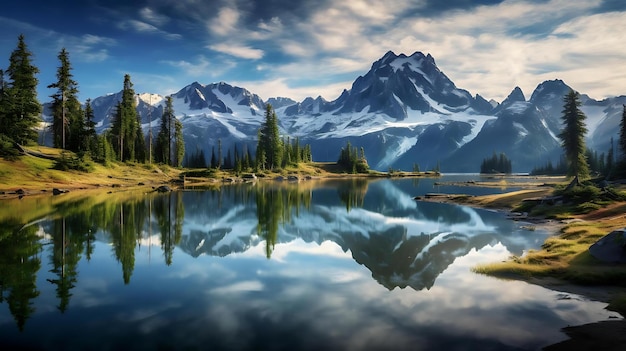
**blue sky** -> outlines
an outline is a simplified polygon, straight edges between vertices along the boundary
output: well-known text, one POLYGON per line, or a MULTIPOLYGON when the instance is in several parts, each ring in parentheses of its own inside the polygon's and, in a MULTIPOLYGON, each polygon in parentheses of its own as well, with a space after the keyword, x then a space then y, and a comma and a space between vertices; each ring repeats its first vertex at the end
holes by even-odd
POLYGON ((520 86, 528 98, 537 85, 547 79, 562 79, 575 89, 596 98, 626 94, 626 2, 622 0, 385 0, 306 1, 288 0, 77 0, 56 1, 22 0, 3 3, 0 15, 0 68, 6 69, 11 51, 15 50, 18 35, 22 33, 40 71, 39 99, 47 102, 52 91, 45 87, 55 81, 58 52, 64 47, 68 50, 81 101, 121 90, 124 74, 130 74, 137 93, 170 94, 195 81, 205 84, 222 81, 248 89, 264 98, 284 96, 299 100, 320 95, 332 101, 389 50, 409 55, 416 51, 432 54, 441 70, 461 88, 500 101, 516 86, 520 86))

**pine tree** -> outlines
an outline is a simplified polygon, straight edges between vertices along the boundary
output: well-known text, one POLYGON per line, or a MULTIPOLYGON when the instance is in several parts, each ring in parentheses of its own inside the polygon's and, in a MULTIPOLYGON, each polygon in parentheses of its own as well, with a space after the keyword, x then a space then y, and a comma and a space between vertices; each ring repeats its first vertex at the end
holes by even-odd
POLYGON ((184 157, 185 153, 185 147, 183 133, 183 127, 181 122, 173 116, 175 133, 174 134, 174 141, 175 159, 172 166, 178 167, 182 167, 182 161, 184 157))
POLYGON ((222 150, 222 146, 221 139, 218 139, 218 150, 217 167, 218 169, 222 168, 223 161, 222 150))
POLYGON ((94 113, 93 109, 91 105, 91 100, 87 99, 85 104, 84 117, 85 122, 83 136, 84 134, 84 148, 93 155, 95 155, 97 151, 97 135, 95 127, 97 125, 94 121, 94 113))
POLYGON ((138 120, 135 101, 135 94, 132 83, 130 79, 130 75, 126 74, 124 77, 124 82, 121 101, 117 106, 116 114, 113 120, 111 130, 112 139, 111 142, 118 151, 118 159, 121 161, 131 161, 136 160, 136 141, 138 134, 138 120))
POLYGON ((217 162, 216 158, 215 149, 216 148, 212 147, 212 152, 211 156, 210 165, 211 168, 216 169, 217 167, 217 162))
POLYGON ((585 123, 586 116, 579 108, 581 104, 578 93, 572 90, 564 97, 564 103, 562 120, 564 127, 559 136, 567 160, 568 168, 568 175, 583 178, 588 177, 589 171, 585 154, 586 148, 584 138, 587 131, 585 123))
POLYGON ((135 145, 135 159, 137 162, 144 163, 146 162, 148 156, 147 153, 147 149, 141 121, 141 117, 139 113, 137 113, 137 123, 135 145))
POLYGON ((281 140, 278 127, 278 119, 270 103, 266 105, 265 121, 259 130, 259 138, 257 148, 257 162, 261 163, 259 168, 264 169, 266 168, 273 169, 280 167, 282 163, 282 157, 284 152, 282 140, 281 140), (259 159, 260 155, 263 157, 259 159))
POLYGON ((2 129, 8 138, 20 144, 24 144, 31 141, 36 142, 38 137, 38 133, 35 129, 41 120, 41 105, 37 99, 37 90, 38 80, 35 75, 39 73, 39 69, 32 64, 32 54, 28 49, 22 34, 18 38, 18 43, 17 48, 11 53, 9 66, 6 71, 9 81, 6 87, 6 96, 3 100, 3 107, 4 113, 2 129))
POLYGON ((172 96, 167 96, 165 106, 161 119, 160 129, 157 138, 155 148, 155 162, 166 164, 171 164, 171 155, 172 125, 175 118, 173 106, 172 96))
POLYGON ((624 109, 622 113, 622 119, 620 122, 619 127, 620 125, 619 134, 619 143, 621 154, 621 160, 626 163, 626 105, 623 105, 624 109))
POLYGON ((78 86, 77 82, 73 80, 72 68, 69 59, 69 55, 64 47, 57 56, 60 62, 56 75, 57 81, 47 86, 56 91, 50 97, 53 99, 52 104, 53 122, 51 127, 53 136, 53 145, 58 148, 68 149, 74 151, 79 151, 84 145, 84 124, 83 113, 77 97, 78 91, 78 86))

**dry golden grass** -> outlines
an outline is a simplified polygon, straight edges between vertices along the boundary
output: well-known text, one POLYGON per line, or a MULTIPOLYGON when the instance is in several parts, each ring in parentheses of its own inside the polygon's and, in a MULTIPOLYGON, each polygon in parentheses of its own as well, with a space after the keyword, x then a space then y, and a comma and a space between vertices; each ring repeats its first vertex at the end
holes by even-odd
MULTIPOLYGON (((27 194, 32 195, 52 190, 52 188, 61 188, 71 190, 100 188, 117 186, 124 187, 136 186, 140 183, 147 185, 163 184, 179 177, 181 170, 161 165, 125 164, 119 164, 113 163, 109 168, 96 163, 92 172, 62 171, 53 169, 54 161, 32 156, 23 156, 15 161, 10 161, 0 158, 0 191, 5 191, 4 197, 10 197, 8 193, 12 193, 19 189, 25 190, 27 194)), ((41 147, 46 154, 52 154, 53 149, 41 147)))
POLYGON ((622 203, 616 203, 582 216, 576 216, 577 221, 562 225, 558 235, 548 238, 544 243, 541 250, 532 251, 521 257, 513 257, 510 261, 477 266, 473 270, 479 273, 505 277, 509 277, 517 275, 523 277, 553 277, 581 284, 604 285, 626 285, 626 265, 620 265, 606 264, 598 261, 589 254, 588 248, 599 239, 614 230, 626 227, 626 214, 621 212, 626 204, 622 203))

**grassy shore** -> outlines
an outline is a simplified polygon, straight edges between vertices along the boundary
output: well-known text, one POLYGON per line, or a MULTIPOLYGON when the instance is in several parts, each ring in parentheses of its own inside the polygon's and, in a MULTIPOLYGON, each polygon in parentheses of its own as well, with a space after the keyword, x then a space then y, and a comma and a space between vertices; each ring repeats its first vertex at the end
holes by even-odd
MULTIPOLYGON (((626 227, 626 202, 601 202, 602 206, 592 207, 584 213, 573 213, 571 206, 561 205, 546 206, 534 216, 521 216, 514 211, 527 207, 522 203, 527 199, 549 196, 554 192, 553 187, 533 186, 527 189, 501 194, 483 196, 449 195, 436 197, 426 200, 461 204, 484 208, 498 209, 509 212, 513 220, 521 220, 529 222, 529 227, 544 229, 554 234, 545 241, 540 250, 533 250, 520 257, 515 256, 506 261, 484 264, 473 268, 475 272, 507 279, 522 279, 541 285, 579 291, 598 299, 612 302, 611 308, 626 316, 626 265, 620 265, 604 263, 591 256, 588 249, 597 240, 614 230, 626 227), (601 287, 598 289, 585 289, 584 287, 601 287)), ((625 186, 619 186, 617 192, 626 192, 625 186)))
MULTIPOLYGON (((609 264, 598 261, 590 255, 588 249, 595 241, 614 230, 626 227, 626 202, 603 202, 598 206, 587 206, 588 211, 576 213, 582 209, 571 206, 558 206, 544 207, 539 211, 531 212, 531 217, 519 216, 514 211, 526 208, 523 203, 526 199, 550 196, 555 190, 551 187, 540 187, 532 186, 531 188, 502 194, 482 196, 452 195, 438 196, 424 200, 462 204, 475 207, 497 209, 510 213, 513 220, 523 220, 529 222, 529 226, 538 229, 543 229, 554 234, 545 241, 540 250, 531 251, 520 257, 515 256, 505 261, 485 264, 472 268, 475 272, 500 278, 522 280, 554 290, 582 295, 591 299, 608 303, 607 308, 626 316, 626 265, 609 264)), ((563 330, 571 339, 544 348, 551 351, 569 351, 594 349, 611 350, 623 350, 626 345, 626 320, 616 320, 568 327, 563 330)), ((625 192, 626 187, 621 186, 616 191, 625 192)))
MULTIPOLYGON (((175 168, 160 164, 145 164, 112 162, 107 166, 89 161, 90 171, 59 170, 54 167, 57 160, 63 156, 61 150, 42 146, 24 148, 31 154, 19 157, 15 160, 7 160, 0 157, 0 199, 49 194, 54 188, 71 191, 122 188, 155 187, 166 184, 174 187, 195 186, 219 186, 226 183, 242 181, 241 177, 230 170, 193 169, 175 168)), ((373 171, 362 174, 349 174, 339 168, 335 162, 312 162, 289 167, 275 171, 261 171, 256 174, 261 179, 274 179, 280 177, 297 176, 301 178, 328 178, 365 177, 371 178, 386 177, 430 177, 439 176, 438 172, 403 172, 397 171, 392 173, 373 171)), ((67 153, 68 157, 74 157, 74 153, 67 153)))

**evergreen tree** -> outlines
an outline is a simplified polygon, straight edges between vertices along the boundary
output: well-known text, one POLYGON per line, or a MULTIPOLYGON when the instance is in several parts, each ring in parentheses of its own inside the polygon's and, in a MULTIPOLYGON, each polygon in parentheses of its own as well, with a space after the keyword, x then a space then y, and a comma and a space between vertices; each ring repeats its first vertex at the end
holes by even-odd
MULTIPOLYGON (((8 91, 7 86, 5 79, 5 75, 4 70, 0 69, 0 125, 4 126, 7 122, 6 121, 8 117, 7 112, 9 100, 7 94, 8 91)), ((4 128, 0 131, 0 135, 5 135, 4 128)))
POLYGON ((212 147, 212 151, 210 163, 210 167, 214 169, 218 168, 217 167, 217 161, 215 151, 215 149, 216 148, 212 147))
POLYGON ((142 128, 141 117, 139 113, 137 113, 137 124, 135 144, 135 159, 137 162, 144 163, 146 162, 148 156, 147 153, 147 149, 145 140, 145 136, 142 128))
POLYGON ((259 130, 259 138, 257 148, 257 160, 260 164, 262 169, 268 168, 273 169, 280 167, 282 163, 282 157, 284 152, 282 140, 281 140, 278 127, 278 119, 270 103, 266 105, 265 121, 259 130), (263 158, 259 159, 260 155, 263 158))
POLYGON ((84 134, 84 149, 91 153, 92 155, 96 154, 97 146, 97 133, 95 128, 96 124, 94 121, 94 113, 93 109, 91 105, 91 100, 87 99, 85 104, 84 117, 85 122, 83 136, 84 134))
POLYGON ((174 126, 175 132, 174 136, 175 142, 174 140, 175 159, 172 166, 178 167, 182 167, 182 161, 184 157, 185 153, 185 147, 183 133, 183 128, 182 124, 179 120, 174 117, 174 126))
POLYGON ((41 120, 41 112, 42 108, 37 98, 37 90, 38 80, 35 75, 39 73, 39 69, 32 64, 32 54, 28 49, 22 34, 18 38, 18 44, 15 50, 11 53, 9 66, 6 71, 9 81, 6 87, 6 93, 2 103, 4 112, 2 128, 4 134, 10 139, 19 144, 24 144, 31 141, 36 142, 38 137, 38 133, 35 129, 41 120))
POLYGON ((300 138, 296 137, 292 148, 293 150, 294 160, 293 160, 295 164, 298 164, 302 161, 301 148, 299 143, 299 139, 300 138))
POLYGON ((585 154, 586 148, 584 138, 587 131, 585 123, 586 116, 579 108, 581 104, 578 93, 572 90, 564 97, 564 103, 562 120, 564 127, 559 136, 568 164, 568 175, 583 178, 588 177, 589 171, 585 154))
MULTIPOLYGON (((113 138, 111 141, 118 153, 118 159, 121 161, 132 161, 137 159, 136 154, 138 128, 141 128, 138 122, 135 100, 135 94, 132 83, 130 79, 130 75, 126 74, 124 77, 124 82, 121 101, 117 106, 117 110, 112 123, 111 132, 113 138)), ((143 151, 145 156, 145 149, 143 151)))
MULTIPOLYGON (((361 148, 361 155, 359 155, 357 147, 352 147, 351 142, 347 140, 346 147, 341 149, 337 164, 341 167, 346 171, 352 173, 367 173, 369 167, 365 158, 365 153, 363 148, 361 148)), ((310 146, 308 149, 310 150, 310 146)))
POLYGON ((56 75, 57 81, 47 86, 55 91, 50 97, 53 99, 52 104, 53 122, 51 127, 53 136, 53 145, 58 148, 68 149, 74 151, 79 151, 84 145, 84 118, 80 103, 77 98, 78 90, 78 84, 73 78, 72 69, 68 53, 64 47, 57 56, 60 62, 56 75))
POLYGON ((158 132, 155 148, 155 162, 169 165, 171 158, 171 142, 172 134, 171 127, 172 123, 175 118, 173 107, 173 102, 171 96, 167 96, 165 106, 162 114, 159 133, 158 132))
POLYGON ((218 150, 217 167, 218 169, 222 167, 223 161, 222 150, 222 146, 221 139, 218 139, 218 150))
POLYGON ((623 111, 622 118, 620 122, 620 131, 619 142, 621 155, 620 159, 622 163, 626 164, 626 105, 623 105, 623 111))

